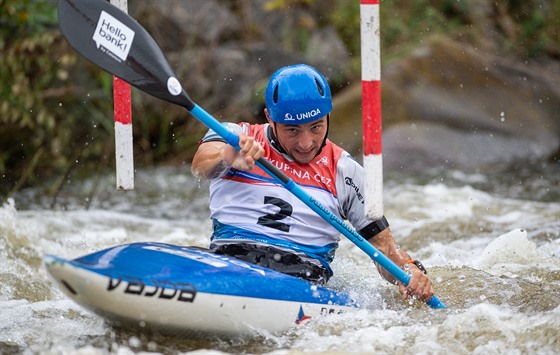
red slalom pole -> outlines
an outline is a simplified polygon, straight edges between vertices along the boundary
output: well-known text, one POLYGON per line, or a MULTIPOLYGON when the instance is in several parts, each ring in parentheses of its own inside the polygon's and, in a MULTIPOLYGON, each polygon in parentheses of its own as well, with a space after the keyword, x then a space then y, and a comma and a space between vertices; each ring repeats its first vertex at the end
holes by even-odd
POLYGON ((382 154, 382 126, 381 93, 380 21, 379 0, 360 0, 361 57, 362 83, 362 112, 363 134, 363 162, 366 175, 365 200, 365 212, 367 217, 373 220, 377 220, 383 216, 383 177, 382 154))
MULTIPOLYGON (((131 89, 129 84, 113 75, 114 118, 115 130, 115 147, 116 169, 116 186, 118 190, 132 190, 134 187, 134 171, 133 148, 132 114, 131 101, 131 89)), ((127 0, 110 0, 111 4, 115 6, 124 12, 128 14, 128 7, 127 0)))

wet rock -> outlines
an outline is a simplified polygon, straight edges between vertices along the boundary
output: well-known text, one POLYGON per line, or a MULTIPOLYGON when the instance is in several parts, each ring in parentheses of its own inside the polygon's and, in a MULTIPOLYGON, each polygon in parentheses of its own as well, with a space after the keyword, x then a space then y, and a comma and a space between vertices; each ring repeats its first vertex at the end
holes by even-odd
MULTIPOLYGON (((492 169, 528 160, 535 160, 549 157, 557 151, 560 144, 560 66, 557 62, 543 63, 520 63, 512 59, 499 57, 458 42, 447 39, 437 39, 403 59, 389 64, 383 68, 382 77, 384 135, 383 139, 384 165, 389 170, 416 170, 428 167, 443 167, 461 169, 492 169)), ((361 116, 359 98, 361 91, 354 88, 353 95, 348 95, 343 102, 335 102, 335 113, 354 120, 352 126, 359 127, 361 116)))
POLYGON ((338 76, 350 56, 340 37, 332 27, 320 24, 317 20, 321 11, 327 11, 322 7, 291 6, 287 11, 270 11, 266 6, 266 2, 257 1, 245 2, 226 2, 214 0, 196 1, 182 1, 164 0, 156 2, 140 2, 130 9, 136 19, 146 27, 163 49, 188 93, 207 110, 221 119, 256 121, 263 115, 264 89, 271 74, 280 67, 298 63, 305 63, 315 66, 328 77, 338 76), (303 32, 306 36, 306 45, 301 45, 303 32))
MULTIPOLYGON (((502 32, 509 33, 515 30, 500 5, 483 0, 474 0, 477 5, 450 9, 463 15, 462 22, 474 24, 473 31, 478 39, 476 47, 456 39, 435 38, 404 58, 384 65, 382 75, 384 138, 384 165, 387 170, 420 170, 432 167, 463 169, 494 169, 552 156, 560 147, 560 67, 559 61, 523 62, 507 55, 505 49, 497 44, 502 32)), ((214 0, 189 2, 165 0, 154 3, 138 2, 130 11, 152 33, 167 55, 189 95, 220 120, 262 122, 263 94, 268 78, 277 67, 302 62, 314 65, 327 76, 336 94, 329 138, 360 158, 362 145, 361 86, 359 82, 337 93, 348 82, 343 71, 350 57, 340 38, 333 29, 320 23, 322 7, 291 6, 284 12, 270 11, 263 2, 225 2, 214 0), (302 37, 307 45, 302 46, 302 37)), ((157 99, 145 97, 146 103, 161 104, 157 99)))

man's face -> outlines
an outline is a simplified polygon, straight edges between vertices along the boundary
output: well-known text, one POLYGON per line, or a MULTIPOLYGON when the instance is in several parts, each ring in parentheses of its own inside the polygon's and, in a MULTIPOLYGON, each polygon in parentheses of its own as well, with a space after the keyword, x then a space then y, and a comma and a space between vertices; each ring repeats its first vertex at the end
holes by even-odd
POLYGON ((270 124, 275 130, 276 137, 281 145, 292 158, 299 163, 308 164, 315 158, 321 147, 328 129, 327 115, 320 119, 306 124, 295 125, 291 125, 276 123, 276 124, 269 119, 270 124))

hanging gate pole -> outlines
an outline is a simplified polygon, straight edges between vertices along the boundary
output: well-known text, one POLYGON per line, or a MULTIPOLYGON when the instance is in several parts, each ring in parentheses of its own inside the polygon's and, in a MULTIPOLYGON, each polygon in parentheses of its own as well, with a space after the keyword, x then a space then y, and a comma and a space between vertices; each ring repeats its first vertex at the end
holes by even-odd
POLYGON ((381 102, 381 89, 380 22, 379 0, 360 0, 361 55, 362 83, 362 110, 363 132, 363 163, 366 175, 365 200, 365 212, 367 217, 372 220, 377 220, 383 216, 383 177, 382 154, 382 125, 381 102))
MULTIPOLYGON (((119 190, 130 190, 134 189, 134 171, 133 148, 132 114, 131 103, 131 89, 129 84, 116 76, 113 76, 114 117, 115 131, 115 147, 116 169, 116 188, 119 190)), ((128 7, 127 0, 110 0, 111 3, 124 12, 128 14, 128 7)))

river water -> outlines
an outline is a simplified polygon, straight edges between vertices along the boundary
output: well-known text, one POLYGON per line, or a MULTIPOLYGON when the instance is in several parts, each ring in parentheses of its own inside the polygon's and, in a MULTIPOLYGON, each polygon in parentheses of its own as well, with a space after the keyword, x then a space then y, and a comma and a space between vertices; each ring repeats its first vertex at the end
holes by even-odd
POLYGON ((113 175, 81 181, 68 181, 55 199, 39 187, 22 191, 0 205, 0 353, 114 354, 149 353, 257 353, 288 354, 305 352, 334 353, 348 352, 386 354, 560 354, 560 170, 557 162, 535 164, 507 172, 465 174, 455 171, 432 171, 413 176, 390 174, 385 177, 385 212, 398 243, 414 257, 423 261, 437 285, 436 294, 449 308, 442 310, 433 310, 422 304, 400 301, 396 288, 381 280, 367 256, 343 237, 334 265, 335 276, 329 283, 332 288, 349 292, 364 305, 363 309, 308 321, 281 335, 260 334, 244 339, 196 338, 172 338, 124 329, 114 329, 98 317, 69 300, 53 283, 42 266, 42 258, 47 253, 73 258, 107 247, 137 241, 157 241, 175 244, 207 246, 210 224, 208 217, 207 184, 193 178, 188 167, 138 171, 136 175, 136 189, 130 192, 115 192, 113 175))

